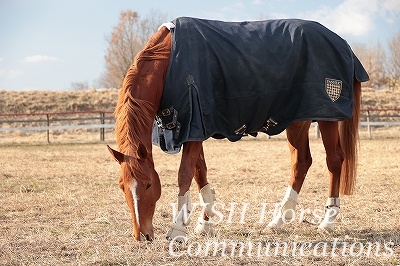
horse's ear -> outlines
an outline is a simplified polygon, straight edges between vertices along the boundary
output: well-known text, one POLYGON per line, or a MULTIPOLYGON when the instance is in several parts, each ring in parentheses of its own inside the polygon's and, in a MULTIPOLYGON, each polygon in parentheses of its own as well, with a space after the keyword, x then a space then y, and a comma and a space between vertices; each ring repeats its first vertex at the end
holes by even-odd
POLYGON ((138 144, 137 153, 137 158, 140 160, 145 160, 147 157, 147 150, 145 146, 141 143, 138 144))
POLYGON ((108 145, 107 146, 107 147, 110 152, 116 161, 120 164, 125 161, 124 156, 125 155, 113 149, 108 145))

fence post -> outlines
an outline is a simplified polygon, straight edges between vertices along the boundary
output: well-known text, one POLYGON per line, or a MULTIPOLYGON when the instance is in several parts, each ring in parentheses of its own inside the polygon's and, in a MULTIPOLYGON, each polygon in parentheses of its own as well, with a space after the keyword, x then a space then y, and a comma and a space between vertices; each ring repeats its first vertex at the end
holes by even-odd
MULTIPOLYGON (((100 141, 104 141, 105 139, 105 130, 104 126, 102 126, 100 129, 100 141)), ((100 112, 100 123, 103 125, 105 124, 105 114, 104 112, 100 112)))
POLYGON ((370 121, 369 110, 367 110, 367 127, 369 138, 370 139, 372 138, 371 129, 370 121))
MULTIPOLYGON (((50 121, 49 116, 50 118, 49 114, 46 114, 47 122, 47 127, 51 126, 50 125, 50 121)), ((47 130, 47 143, 49 144, 50 143, 49 134, 49 127, 47 130)))

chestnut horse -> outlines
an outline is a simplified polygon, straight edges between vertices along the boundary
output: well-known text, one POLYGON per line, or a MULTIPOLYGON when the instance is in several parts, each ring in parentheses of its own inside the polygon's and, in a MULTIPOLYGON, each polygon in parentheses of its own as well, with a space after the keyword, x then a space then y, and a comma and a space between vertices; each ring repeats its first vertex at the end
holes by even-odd
MULTIPOLYGON (((121 166, 121 173, 119 179, 119 186, 124 192, 126 201, 132 214, 133 235, 136 240, 154 240, 154 234, 152 222, 157 200, 160 198, 161 192, 160 178, 154 168, 152 152, 152 133, 153 123, 158 111, 163 92, 164 81, 170 61, 171 45, 171 34, 168 27, 162 27, 152 36, 142 51, 138 53, 124 80, 115 112, 116 120, 116 139, 119 152, 108 147, 113 156, 121 166)), ((332 231, 334 222, 340 208, 339 194, 347 195, 353 193, 354 189, 356 173, 357 144, 361 89, 361 83, 354 78, 353 88, 354 96, 354 109, 351 119, 340 121, 317 121, 321 132, 322 139, 326 152, 326 161, 329 172, 329 186, 328 197, 325 209, 325 217, 319 226, 321 230, 332 231)), ((203 148, 201 141, 188 141, 183 143, 182 157, 178 174, 179 191, 178 196, 178 210, 166 238, 187 237, 188 216, 191 209, 191 203, 189 191, 193 177, 197 184, 204 209, 203 219, 200 219, 195 229, 195 233, 213 233, 213 226, 212 219, 213 213, 214 192, 210 187, 207 177, 207 170, 203 148)), ((309 146, 308 132, 312 121, 295 121, 286 128, 287 139, 291 156, 291 176, 286 193, 281 204, 281 212, 267 225, 272 228, 279 228, 286 220, 291 218, 297 202, 297 196, 300 191, 307 172, 312 163, 312 159, 309 146)))

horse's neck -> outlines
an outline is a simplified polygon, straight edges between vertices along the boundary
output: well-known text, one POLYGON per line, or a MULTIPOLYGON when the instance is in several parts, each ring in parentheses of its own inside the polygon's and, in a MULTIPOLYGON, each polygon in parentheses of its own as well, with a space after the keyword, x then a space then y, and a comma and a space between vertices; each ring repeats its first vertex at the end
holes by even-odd
MULTIPOLYGON (((163 60, 152 60, 141 62, 138 67, 133 65, 129 70, 124 81, 123 90, 125 90, 125 97, 120 99, 122 100, 121 104, 129 113, 126 125, 130 127, 124 134, 123 125, 120 131, 120 136, 124 138, 125 133, 129 134, 131 140, 135 144, 132 146, 137 146, 138 143, 142 143, 150 154, 152 150, 152 140, 151 136, 154 119, 159 108, 164 85, 164 78, 168 63, 163 60)), ((123 145, 125 148, 129 149, 133 147, 123 145)), ((121 140, 124 142, 127 140, 121 140)))
POLYGON ((139 98, 152 103, 155 111, 158 111, 162 95, 164 85, 164 81, 169 64, 171 47, 171 35, 169 30, 162 26, 150 39, 141 53, 137 57, 138 72, 140 79, 137 80, 140 88, 138 92, 140 94, 139 98))
POLYGON ((118 105, 124 106, 128 97, 132 102, 136 102, 136 109, 131 111, 129 120, 132 120, 128 123, 131 128, 127 131, 121 127, 122 138, 125 138, 124 133, 131 132, 133 141, 137 143, 141 142, 151 154, 152 146, 152 141, 151 137, 154 118, 159 108, 163 91, 165 75, 168 67, 170 55, 171 43, 171 37, 169 32, 165 27, 155 33, 151 38, 144 49, 138 55, 134 64, 129 70, 125 78, 123 86, 123 91, 124 97, 121 95, 118 105))

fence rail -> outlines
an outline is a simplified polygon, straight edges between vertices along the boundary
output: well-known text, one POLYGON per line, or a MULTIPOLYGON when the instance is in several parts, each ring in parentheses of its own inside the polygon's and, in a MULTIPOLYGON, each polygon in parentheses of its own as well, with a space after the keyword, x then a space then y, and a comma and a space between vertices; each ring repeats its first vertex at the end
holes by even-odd
POLYGON ((87 124, 83 125, 79 125, 49 126, 45 126, 25 127, 16 127, 4 128, 0 128, 0 132, 22 131, 41 131, 56 130, 77 129, 91 129, 114 128, 116 124, 87 124))
MULTIPOLYGON (((115 129, 115 119, 112 111, 85 111, 83 112, 55 112, 43 113, 21 114, 0 114, 0 132, 29 131, 47 131, 47 142, 50 143, 50 130, 89 129, 99 129, 100 141, 105 141, 105 129, 115 129)), ((400 108, 392 108, 388 109, 369 109, 361 110, 360 125, 362 127, 367 127, 369 139, 372 137, 372 127, 383 127, 400 126, 400 108)), ((316 127, 316 137, 319 137, 318 125, 316 127)))
POLYGON ((115 127, 115 119, 112 111, 86 111, 84 112, 62 112, 19 114, 0 114, 0 132, 27 131, 47 131, 47 142, 50 143, 50 130, 86 129, 99 129, 100 137, 100 141, 105 141, 105 129, 111 129, 115 127), (33 118, 37 117, 37 119, 31 119, 33 118))

